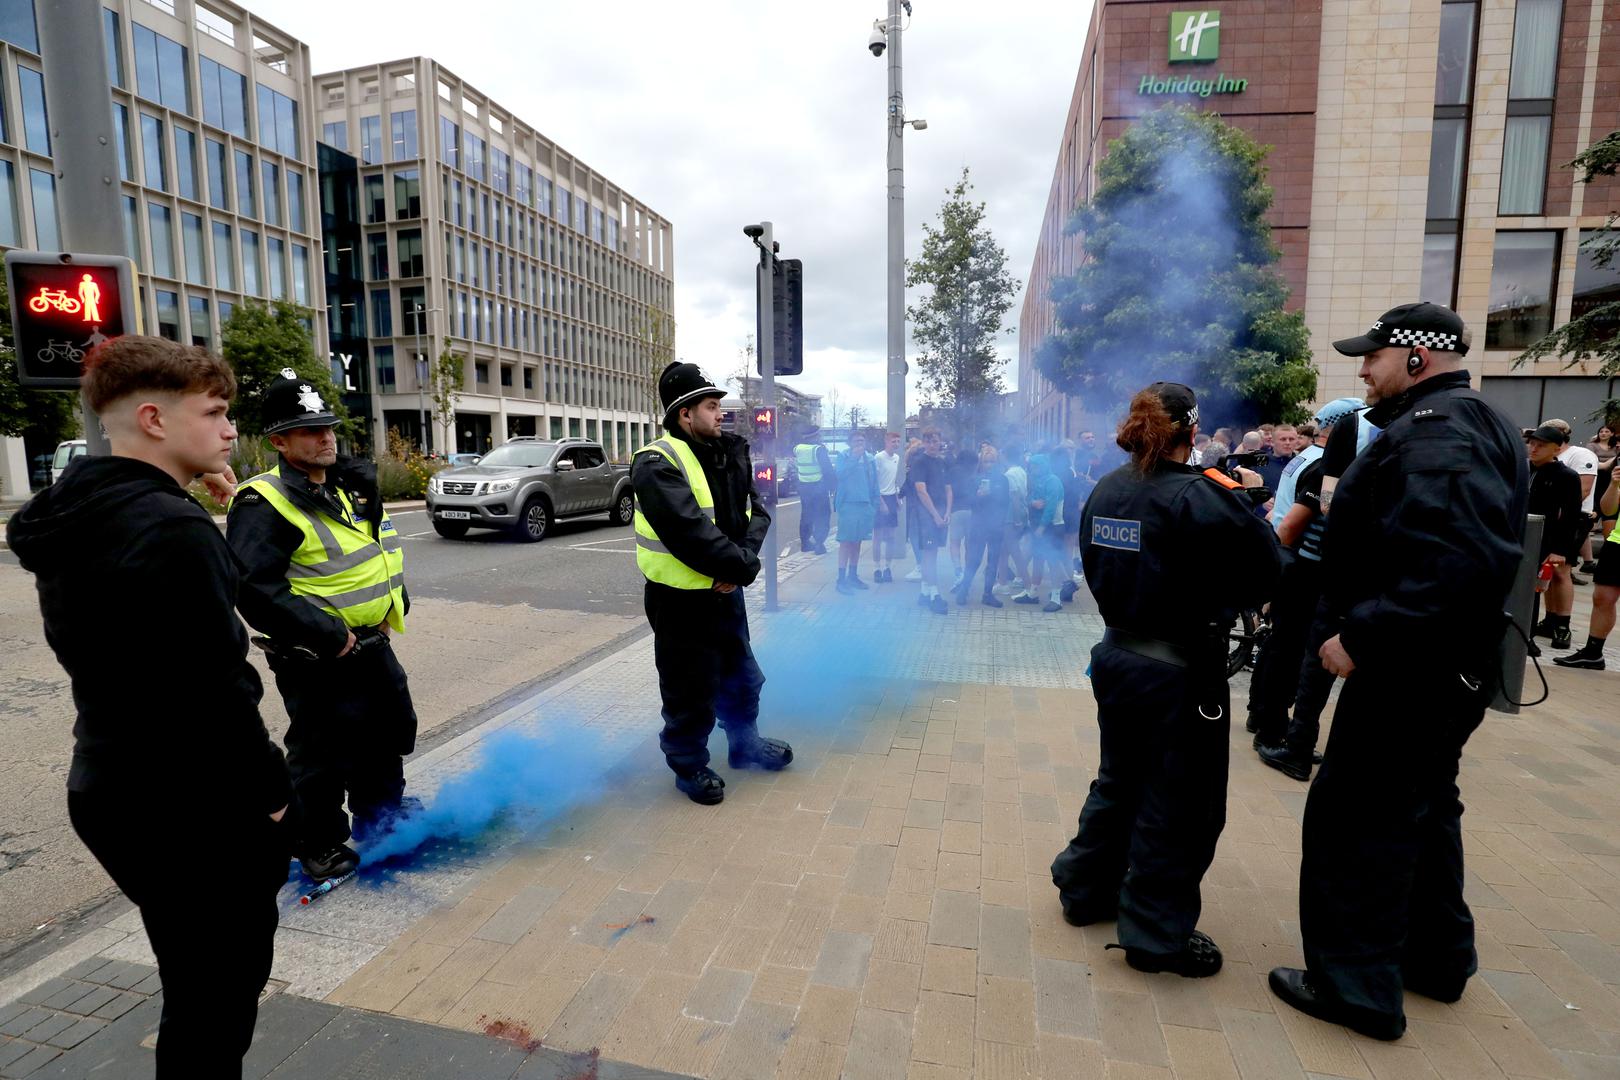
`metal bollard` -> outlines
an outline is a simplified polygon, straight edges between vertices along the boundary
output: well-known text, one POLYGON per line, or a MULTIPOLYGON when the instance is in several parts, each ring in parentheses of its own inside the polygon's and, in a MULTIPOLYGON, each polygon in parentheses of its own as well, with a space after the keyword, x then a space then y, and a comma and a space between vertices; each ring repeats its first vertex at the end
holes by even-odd
MULTIPOLYGON (((1532 613, 1535 600, 1535 582, 1540 563, 1539 554, 1545 521, 1543 515, 1528 515, 1523 541, 1524 555, 1512 589, 1506 601, 1505 609, 1527 636, 1532 632, 1532 613)), ((1491 710, 1516 715, 1520 708, 1512 702, 1523 700, 1527 654, 1525 641, 1517 628, 1508 625, 1505 629, 1500 652, 1500 684, 1490 704, 1491 710)))

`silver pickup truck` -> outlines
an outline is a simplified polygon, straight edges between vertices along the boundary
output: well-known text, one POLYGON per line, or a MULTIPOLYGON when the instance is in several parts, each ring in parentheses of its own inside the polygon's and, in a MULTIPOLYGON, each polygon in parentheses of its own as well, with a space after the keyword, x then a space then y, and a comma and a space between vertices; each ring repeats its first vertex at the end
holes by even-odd
POLYGON ((430 479, 425 500, 435 531, 442 537, 461 540, 471 528, 506 529, 523 542, 541 541, 556 519, 604 513, 617 525, 632 524, 634 504, 628 466, 610 464, 600 443, 582 439, 546 440, 519 435, 489 452, 477 464, 443 470, 430 479))

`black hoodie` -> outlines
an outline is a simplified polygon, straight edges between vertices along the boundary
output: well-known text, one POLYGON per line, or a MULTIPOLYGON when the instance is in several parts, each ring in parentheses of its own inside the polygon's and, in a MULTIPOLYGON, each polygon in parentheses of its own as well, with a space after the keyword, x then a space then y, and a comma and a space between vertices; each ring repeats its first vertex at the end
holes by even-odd
POLYGON ((7 541, 25 568, 35 575, 47 639, 71 679, 77 714, 69 790, 131 796, 145 805, 159 799, 197 801, 205 806, 271 813, 289 803, 290 790, 285 761, 257 713, 263 685, 246 658, 249 638, 235 611, 240 569, 213 519, 168 475, 150 464, 124 457, 86 457, 74 461, 55 485, 37 495, 7 522, 7 541))

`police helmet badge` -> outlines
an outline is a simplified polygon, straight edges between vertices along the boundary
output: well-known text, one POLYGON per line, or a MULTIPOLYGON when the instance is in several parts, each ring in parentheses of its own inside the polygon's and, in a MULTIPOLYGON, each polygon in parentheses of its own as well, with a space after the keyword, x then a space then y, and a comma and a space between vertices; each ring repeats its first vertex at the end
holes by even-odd
POLYGON ((308 384, 300 384, 299 389, 298 403, 310 414, 319 414, 325 411, 324 403, 318 393, 308 384))

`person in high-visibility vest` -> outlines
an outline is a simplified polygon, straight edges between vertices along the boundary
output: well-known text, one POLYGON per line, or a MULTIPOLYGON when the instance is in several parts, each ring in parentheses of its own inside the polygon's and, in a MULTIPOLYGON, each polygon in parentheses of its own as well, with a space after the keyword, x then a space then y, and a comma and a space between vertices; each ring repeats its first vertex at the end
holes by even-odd
POLYGON ((297 853, 307 875, 318 881, 341 876, 358 867, 359 855, 346 841, 379 834, 413 802, 404 798, 403 756, 414 748, 417 722, 405 674, 392 649, 390 635, 404 631, 409 602, 404 585, 402 544, 380 501, 373 464, 362 461, 339 462, 333 430, 338 421, 309 381, 285 368, 264 394, 265 431, 280 457, 276 466, 242 483, 228 513, 227 538, 246 571, 238 607, 258 632, 291 720, 285 739, 299 810, 297 853))
POLYGON ((681 792, 702 805, 723 801, 725 781, 709 767, 708 740, 717 721, 727 734, 729 767, 780 770, 793 760, 788 743, 759 736, 757 723, 763 675, 751 649, 743 589, 756 578, 771 516, 753 484, 753 468, 745 439, 722 432, 720 402, 724 395, 694 364, 671 363, 658 380, 666 434, 636 452, 630 473, 637 503, 634 518, 638 567, 646 579, 643 604, 653 632, 664 725, 659 742, 681 792))
POLYGON ((829 453, 822 443, 819 428, 808 428, 794 449, 797 486, 800 498, 800 538, 802 550, 814 554, 825 554, 831 519, 831 496, 836 487, 836 477, 829 453))

